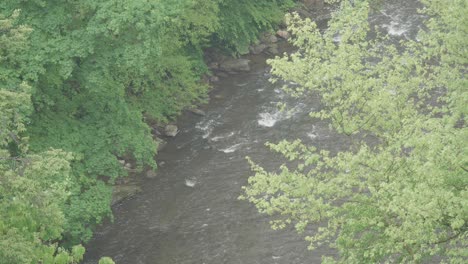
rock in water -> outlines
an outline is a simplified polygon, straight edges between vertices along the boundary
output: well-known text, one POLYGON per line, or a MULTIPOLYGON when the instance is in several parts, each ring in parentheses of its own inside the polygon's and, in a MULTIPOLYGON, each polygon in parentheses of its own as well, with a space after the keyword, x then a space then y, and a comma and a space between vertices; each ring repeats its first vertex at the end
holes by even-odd
POLYGON ((268 53, 271 54, 275 55, 280 53, 279 50, 278 45, 275 43, 271 43, 273 44, 270 44, 267 50, 268 53))
POLYGON ((165 135, 171 137, 175 137, 178 133, 179 131, 177 126, 175 125, 166 125, 165 130, 165 135))
POLYGON ((274 47, 270 47, 269 49, 268 47, 268 53, 273 54, 271 55, 276 55, 280 53, 278 49, 279 48, 274 47))
POLYGON ((219 77, 217 76, 212 76, 209 78, 210 82, 218 82, 219 81, 219 77))
POLYGON ((250 65, 249 67, 250 60, 246 59, 229 59, 221 63, 220 68, 221 70, 229 72, 245 72, 250 71, 250 65))
POLYGON ((192 188, 196 185, 196 181, 193 179, 185 179, 185 185, 188 187, 192 187, 192 188))
POLYGON ((194 114, 201 116, 205 116, 206 114, 203 110, 199 109, 190 109, 189 111, 193 113, 194 114))

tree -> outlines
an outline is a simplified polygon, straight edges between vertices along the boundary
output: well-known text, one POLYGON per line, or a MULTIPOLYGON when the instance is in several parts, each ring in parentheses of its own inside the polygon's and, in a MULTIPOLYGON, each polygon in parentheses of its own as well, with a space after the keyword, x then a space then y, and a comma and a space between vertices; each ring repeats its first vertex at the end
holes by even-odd
MULTIPOLYGON (((73 154, 74 158, 71 162, 71 194, 65 205, 65 240, 73 244, 90 239, 94 227, 111 215, 112 184, 119 177, 125 177, 128 173, 118 161, 121 157, 133 162, 140 171, 144 166, 157 167, 154 158, 158 144, 153 139, 148 123, 163 123, 176 117, 183 109, 205 101, 209 86, 200 80, 208 70, 203 60, 203 49, 209 46, 224 47, 234 53, 244 50, 259 34, 261 30, 270 29, 275 22, 279 21, 283 10, 293 2, 289 0, 262 1, 206 0, 178 0, 174 1, 146 0, 118 1, 114 0, 96 1, 86 0, 42 1, 0 0, 0 13, 8 16, 17 9, 22 9, 14 21, 29 26, 29 48, 7 58, 13 61, 15 66, 4 72, 15 81, 22 80, 29 86, 32 104, 27 104, 30 114, 24 128, 24 136, 29 137, 28 146, 33 153, 40 153, 51 148, 60 149, 73 154)), ((15 83, 8 87, 20 87, 15 83)))
POLYGON ((11 17, 0 17, 0 151, 0 264, 19 263, 55 263, 59 264, 77 263, 81 260, 85 250, 81 245, 74 246, 70 252, 58 246, 56 242, 61 239, 65 224, 65 219, 63 208, 70 195, 71 172, 70 163, 72 155, 61 150, 52 149, 36 154, 30 152, 29 147, 26 126, 33 109, 31 99, 32 88, 20 78, 26 64, 22 60, 21 54, 29 49, 29 37, 31 29, 23 25, 14 25, 20 11, 15 11, 11 17))
POLYGON ((336 248, 340 254, 339 258, 323 257, 325 263, 391 263, 395 262, 418 263, 436 256, 452 263, 465 263, 467 254, 468 222, 468 132, 466 128, 468 86, 464 77, 468 60, 466 45, 468 38, 468 25, 464 17, 468 10, 465 0, 424 0, 427 30, 419 32, 418 40, 401 41, 398 45, 391 45, 382 33, 375 39, 369 40, 371 31, 367 20, 370 9, 367 1, 343 1, 323 34, 319 32, 315 24, 308 19, 302 19, 295 15, 288 15, 289 28, 294 36, 292 42, 299 50, 290 55, 270 61, 272 72, 277 78, 298 83, 299 87, 284 87, 292 96, 305 96, 312 92, 319 94, 324 108, 311 114, 314 118, 327 119, 338 132, 349 137, 352 143, 336 153, 305 145, 299 140, 267 144, 271 149, 282 154, 291 162, 282 165, 279 172, 267 172, 260 166, 251 161, 255 175, 250 178, 243 197, 256 205, 259 211, 274 216, 273 228, 280 228, 293 223, 298 232, 305 233, 311 249, 323 244, 336 248), (336 36, 340 37, 340 42, 333 41, 336 36))
POLYGON ((99 260, 99 264, 115 264, 115 263, 111 258, 107 257, 103 257, 99 260))

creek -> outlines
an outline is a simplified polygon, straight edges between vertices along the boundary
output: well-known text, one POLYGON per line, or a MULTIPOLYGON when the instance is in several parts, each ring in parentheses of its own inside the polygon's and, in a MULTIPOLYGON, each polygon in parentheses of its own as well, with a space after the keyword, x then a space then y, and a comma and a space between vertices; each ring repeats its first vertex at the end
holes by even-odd
MULTIPOLYGON (((157 156, 158 164, 164 163, 158 170, 158 176, 153 179, 140 178, 143 192, 113 207, 114 221, 98 228, 92 240, 87 246, 88 251, 84 263, 96 263, 101 256, 111 256, 117 264, 229 264, 320 263, 322 255, 335 254, 331 249, 323 248, 313 251, 307 251, 307 242, 290 227, 276 232, 270 228, 268 217, 258 213, 250 203, 237 200, 252 173, 244 157, 248 156, 267 169, 275 170, 283 163, 283 159, 266 148, 265 143, 287 139, 291 140, 299 138, 305 143, 332 150, 336 150, 347 143, 347 139, 331 131, 327 122, 315 120, 309 117, 309 112, 320 107, 320 101, 316 95, 298 99, 292 98, 281 90, 282 83, 270 84, 269 66, 265 62, 267 55, 248 55, 251 62, 251 72, 222 77, 211 93, 210 103, 202 108, 207 114, 202 117, 187 112, 178 119, 179 133, 176 138, 168 139, 168 144, 157 156), (278 111, 278 102, 287 103, 287 111, 278 111)), ((416 14, 417 4, 413 1, 396 0, 386 4, 382 11, 371 18, 372 23, 380 26, 396 39, 414 37, 419 28, 421 16, 416 14)))

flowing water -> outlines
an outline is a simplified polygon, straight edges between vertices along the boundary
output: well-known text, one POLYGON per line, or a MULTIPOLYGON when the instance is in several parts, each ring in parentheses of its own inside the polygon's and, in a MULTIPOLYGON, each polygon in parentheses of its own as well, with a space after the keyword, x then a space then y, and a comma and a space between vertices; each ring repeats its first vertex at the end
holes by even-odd
MULTIPOLYGON (((221 78, 212 93, 210 104, 204 108, 206 115, 202 117, 187 113, 178 120, 181 131, 158 155, 158 162, 165 164, 159 168, 157 179, 142 179, 143 192, 121 203, 114 207, 114 221, 98 229, 89 245, 84 263, 96 263, 101 256, 111 256, 117 264, 230 264, 319 263, 323 254, 335 254, 330 249, 322 248, 312 252, 307 250, 307 242, 291 228, 279 231, 270 230, 267 216, 259 214, 251 204, 237 199, 251 172, 245 159, 246 155, 268 169, 276 169, 283 161, 280 156, 271 152, 264 146, 266 142, 276 142, 282 139, 301 139, 306 143, 333 150, 347 144, 346 139, 333 133, 326 122, 311 119, 307 113, 320 107, 319 98, 314 96, 298 99, 291 98, 280 89, 281 84, 272 84, 268 81, 270 77, 265 55, 251 56, 252 72, 221 78), (288 103, 287 111, 279 111, 277 105, 280 101, 288 103)), ((387 5, 382 12, 372 17, 372 23, 377 24, 397 38, 414 37, 420 23, 420 16, 416 15, 416 4, 412 1, 399 0, 387 5)))

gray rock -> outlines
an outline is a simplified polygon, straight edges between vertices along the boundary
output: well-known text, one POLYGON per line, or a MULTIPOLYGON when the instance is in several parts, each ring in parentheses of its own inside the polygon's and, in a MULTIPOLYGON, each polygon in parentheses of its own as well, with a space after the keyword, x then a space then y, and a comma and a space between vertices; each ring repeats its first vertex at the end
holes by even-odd
POLYGON ((278 38, 274 35, 266 35, 263 41, 266 43, 274 43, 278 42, 278 38))
POLYGON ((214 76, 214 75, 210 77, 210 82, 218 82, 219 81, 219 77, 218 76, 214 76))
POLYGON ((119 159, 118 161, 121 165, 125 165, 126 161, 122 159, 119 159))
POLYGON ((246 59, 229 59, 221 63, 220 68, 222 70, 229 72, 246 72, 250 71, 250 65, 249 67, 250 60, 246 59))
POLYGON ((276 32, 277 36, 278 36, 284 39, 288 39, 290 36, 289 32, 284 30, 279 30, 276 32))
POLYGON ((268 42, 271 43, 275 43, 279 40, 278 39, 276 36, 272 35, 271 34, 268 38, 268 42))
POLYGON ((146 173, 146 178, 153 179, 157 177, 157 173, 156 172, 152 170, 148 170, 146 173))
POLYGON ((175 125, 166 125, 165 130, 165 135, 171 137, 175 137, 178 133, 179 131, 177 126, 175 125))
POLYGON ((190 109, 189 111, 194 114, 201 116, 205 116, 206 114, 203 110, 199 109, 190 109))
POLYGON ((278 40, 278 39, 274 34, 268 33, 264 33, 262 37, 261 38, 261 42, 267 44, 267 45, 272 43, 276 43, 278 40))
POLYGON ((250 52, 253 54, 259 54, 264 51, 267 47, 265 44, 259 44, 257 45, 252 45, 250 48, 250 52))

